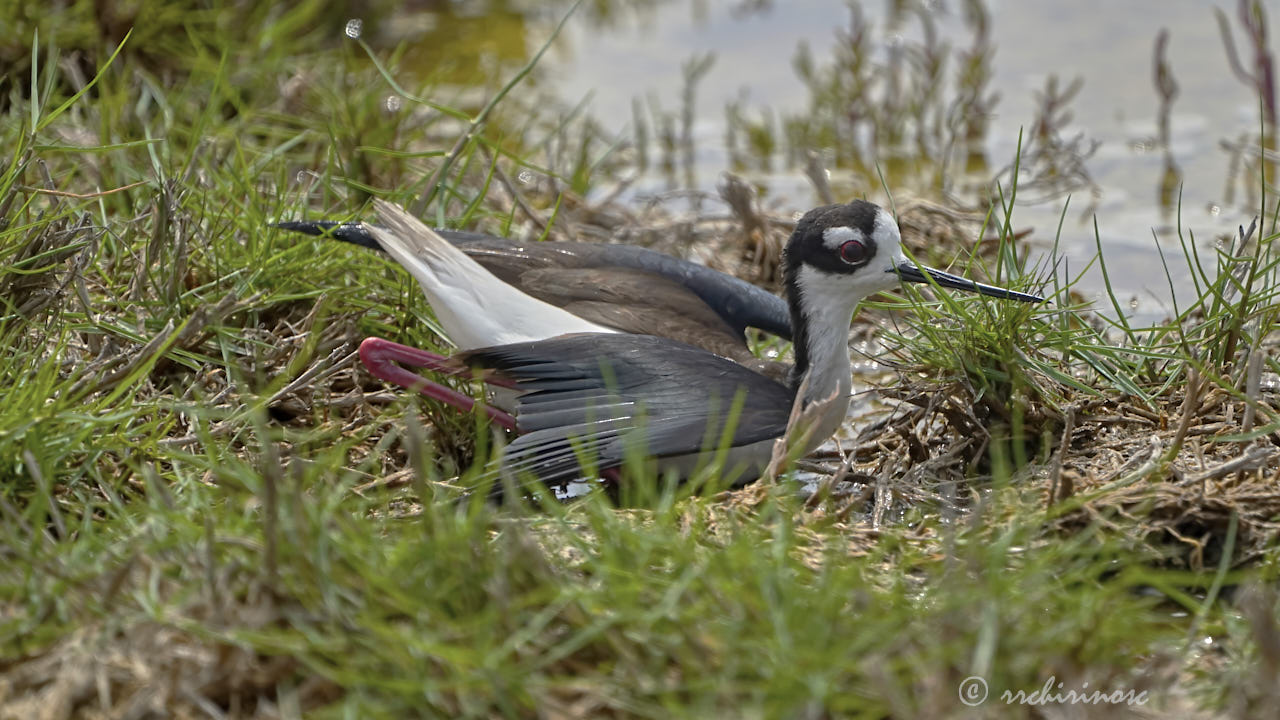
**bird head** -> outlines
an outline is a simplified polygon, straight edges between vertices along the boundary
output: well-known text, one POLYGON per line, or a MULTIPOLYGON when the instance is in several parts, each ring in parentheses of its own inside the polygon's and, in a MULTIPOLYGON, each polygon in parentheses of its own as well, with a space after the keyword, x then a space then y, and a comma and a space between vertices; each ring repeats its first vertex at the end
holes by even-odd
POLYGON ((902 251, 899 227, 893 217, 883 208, 864 200, 855 200, 849 203, 819 207, 806 213, 798 223, 784 251, 784 276, 789 295, 813 302, 829 303, 841 299, 853 304, 870 295, 896 287, 901 283, 934 283, 942 287, 1026 302, 1042 302, 1045 298, 972 281, 943 271, 915 264, 902 251))

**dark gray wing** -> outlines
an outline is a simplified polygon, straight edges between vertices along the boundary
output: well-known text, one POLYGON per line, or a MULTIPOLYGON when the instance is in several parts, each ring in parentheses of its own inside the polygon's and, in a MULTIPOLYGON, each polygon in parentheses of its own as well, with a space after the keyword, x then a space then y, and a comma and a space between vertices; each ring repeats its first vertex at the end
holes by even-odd
POLYGON ((620 466, 630 448, 652 457, 673 457, 718 448, 724 428, 732 423, 731 448, 784 435, 794 397, 793 390, 767 377, 695 347, 660 337, 616 334, 580 334, 538 342, 507 345, 468 351, 457 356, 472 366, 492 369, 515 382, 520 395, 515 412, 519 437, 504 451, 503 466, 518 476, 527 472, 552 485, 582 478, 581 458, 588 458, 598 471, 620 466), (737 414, 730 412, 740 402, 737 414))
MULTIPOLYGON (((663 279, 669 286, 681 289, 668 295, 632 293, 627 302, 653 308, 655 317, 662 313, 654 300, 683 312, 718 318, 720 323, 702 323, 701 331, 725 335, 743 349, 745 327, 754 327, 791 340, 790 314, 785 300, 742 280, 698 264, 641 247, 591 243, 559 242, 519 242, 478 233, 449 230, 436 231, 501 279, 546 302, 558 305, 557 296, 565 302, 580 301, 589 302, 592 298, 554 293, 557 284, 544 273, 556 270, 590 271, 594 287, 622 286, 643 277, 663 279)), ((363 223, 339 223, 327 221, 278 222, 280 228, 315 236, 328 235, 343 241, 375 249, 381 249, 363 223)), ((673 329, 641 325, 639 329, 614 325, 608 317, 583 317, 626 331, 669 336, 673 329)), ((706 347, 694 336, 674 335, 679 339, 706 347)))

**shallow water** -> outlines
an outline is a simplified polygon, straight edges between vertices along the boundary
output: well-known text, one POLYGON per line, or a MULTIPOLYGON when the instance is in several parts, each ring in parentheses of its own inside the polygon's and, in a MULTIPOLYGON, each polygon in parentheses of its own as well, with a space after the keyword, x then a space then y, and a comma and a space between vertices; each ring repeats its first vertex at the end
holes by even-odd
MULTIPOLYGON (((1071 3, 987 2, 992 75, 988 90, 998 93, 973 177, 988 177, 1013 159, 1021 130, 1029 132, 1045 77, 1056 73, 1065 85, 1078 76, 1084 84, 1067 108, 1073 118, 1060 132, 1099 143, 1084 165, 1095 187, 1077 189, 1062 227, 1060 251, 1074 275, 1095 255, 1094 216, 1118 299, 1135 315, 1156 321, 1171 310, 1169 286, 1153 238, 1159 237, 1180 300, 1195 296, 1175 230, 1181 185, 1181 222, 1187 239, 1193 234, 1207 262, 1217 241, 1258 213, 1256 173, 1242 179, 1223 143, 1256 136, 1260 125, 1259 94, 1233 76, 1211 6, 1199 0, 1130 3, 1084 0, 1071 3), (1168 153, 1157 140, 1158 95, 1153 80, 1153 47, 1160 28, 1169 29, 1168 59, 1179 91, 1172 105, 1168 153)), ((805 114, 811 95, 793 67, 798 45, 806 42, 816 63, 830 63, 851 17, 847 4, 833 0, 708 0, 681 2, 599 0, 582 5, 548 53, 532 82, 570 108, 582 101, 607 132, 630 137, 635 103, 678 117, 681 108, 682 66, 697 54, 714 53, 713 64, 695 88, 692 165, 677 172, 663 172, 655 162, 629 192, 634 200, 687 185, 712 191, 720 173, 735 164, 726 145, 726 103, 737 101, 753 118, 766 109, 776 117, 805 114)), ((401 28, 399 38, 413 43, 414 27, 434 27, 431 45, 417 62, 485 70, 475 77, 509 77, 543 42, 568 4, 448 3, 401 28)), ((778 157, 755 159, 740 170, 761 188, 769 209, 801 210, 819 202, 800 169, 778 157)), ((859 3, 876 63, 893 51, 924 44, 916 18, 885 28, 888 3, 859 3)), ((921 5, 938 32, 932 46, 968 47, 974 38, 960 15, 962 3, 935 1, 921 5)), ((1048 249, 1065 206, 1060 196, 1044 203, 1018 203, 1014 225, 1034 228, 1033 245, 1048 249)), ((833 168, 837 194, 881 195, 874 168, 833 168)), ((1078 288, 1105 304, 1101 274, 1094 268, 1078 288)), ((1234 2, 1220 4, 1229 17, 1239 52, 1247 59, 1234 2)), ((888 169, 894 194, 929 191, 896 179, 888 169)), ((1280 8, 1270 8, 1269 36, 1280 37, 1280 8)), ((957 181, 962 199, 976 197, 957 181)))

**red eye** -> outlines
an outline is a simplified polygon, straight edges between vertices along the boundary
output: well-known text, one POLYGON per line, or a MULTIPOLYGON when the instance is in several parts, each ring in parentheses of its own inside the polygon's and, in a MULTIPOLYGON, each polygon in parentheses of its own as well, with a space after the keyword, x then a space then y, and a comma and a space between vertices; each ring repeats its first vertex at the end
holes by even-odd
POLYGON ((866 247, 860 242, 856 240, 850 240, 843 243, 840 247, 840 256, 843 261, 850 264, 860 264, 866 261, 868 257, 866 247))

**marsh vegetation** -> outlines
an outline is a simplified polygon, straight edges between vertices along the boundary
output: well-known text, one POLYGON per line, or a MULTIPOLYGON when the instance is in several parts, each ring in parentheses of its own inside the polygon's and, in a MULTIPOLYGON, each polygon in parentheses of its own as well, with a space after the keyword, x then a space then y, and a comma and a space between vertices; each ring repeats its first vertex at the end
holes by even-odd
MULTIPOLYGON (((601 28, 664 3, 594 2, 523 11, 499 1, 472 17, 452 3, 372 7, 353 25, 349 7, 139 2, 122 11, 106 4, 8 7, 0 52, 0 452, 0 717, 903 717, 1044 715, 1046 707, 1001 703, 999 694, 1045 684, 1147 692, 1148 703, 1088 708, 1117 715, 1256 718, 1279 702, 1280 427, 1276 74, 1262 2, 1231 3, 1216 16, 1232 63, 1256 105, 1256 132, 1222 139, 1236 192, 1211 238, 1179 224, 1182 175, 1169 135, 1179 87, 1157 24, 1133 42, 1150 43, 1150 65, 1115 70, 1153 78, 1154 147, 1163 155, 1173 242, 1154 242, 1148 262, 1169 285, 1168 313, 1135 317, 1094 221, 1087 266, 1063 261, 1064 225, 1099 199, 1089 162, 1097 145, 1068 126, 1078 83, 1047 70, 1035 113, 1004 158, 991 155, 992 69, 999 59, 981 1, 955 3, 967 40, 951 45, 930 41, 933 4, 894 3, 879 21, 853 11, 830 58, 796 51, 809 107, 766 110, 735 102, 725 110, 727 157, 718 191, 687 186, 696 152, 691 111, 710 58, 693 53, 677 103, 639 102, 625 131, 544 98, 544 56, 562 19, 601 28), (356 346, 370 334, 444 351, 417 285, 392 263, 357 249, 274 230, 278 219, 363 217, 372 196, 399 201, 433 223, 506 235, 637 243, 696 258, 776 288, 779 251, 801 206, 782 207, 760 171, 805 177, 815 201, 861 194, 896 209, 909 250, 923 260, 1053 296, 1043 308, 910 291, 865 303, 852 340, 870 356, 849 430, 775 480, 738 489, 654 481, 562 502, 492 504, 465 494, 469 473, 503 439, 480 422, 374 381, 357 363, 356 346), (1025 226, 1019 198, 1054 204, 1057 226, 1025 226), (430 40, 475 34, 474 56, 440 58, 430 40), (992 696, 975 712, 956 691, 972 675, 986 681, 992 696), (920 29, 898 45, 876 23, 897 19, 920 29), (1078 292, 1081 276, 1102 272, 1103 303, 1078 292)), ((789 351, 761 336, 761 354, 789 351)))

